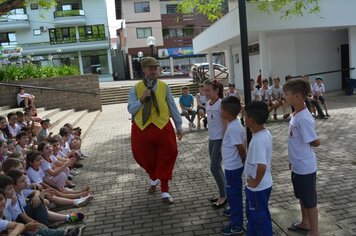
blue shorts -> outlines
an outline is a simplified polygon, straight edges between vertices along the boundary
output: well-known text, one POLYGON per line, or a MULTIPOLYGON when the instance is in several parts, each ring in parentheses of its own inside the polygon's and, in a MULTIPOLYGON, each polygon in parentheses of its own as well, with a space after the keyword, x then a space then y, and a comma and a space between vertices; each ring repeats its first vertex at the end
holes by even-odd
POLYGON ((299 199, 300 199, 305 208, 313 208, 317 206, 317 202, 316 181, 316 172, 310 174, 304 175, 300 175, 293 172, 291 176, 294 190, 295 197, 299 199))

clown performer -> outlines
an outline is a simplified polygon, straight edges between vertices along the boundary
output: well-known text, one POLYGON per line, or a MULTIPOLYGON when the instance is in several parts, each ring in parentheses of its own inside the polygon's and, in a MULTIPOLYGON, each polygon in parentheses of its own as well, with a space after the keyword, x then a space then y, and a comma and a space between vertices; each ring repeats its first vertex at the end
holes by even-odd
POLYGON ((131 146, 133 155, 136 161, 148 174, 151 180, 150 186, 148 190, 150 194, 154 193, 158 185, 161 184, 162 198, 163 204, 171 205, 175 203, 169 192, 168 181, 172 179, 172 174, 178 153, 176 138, 174 129, 170 121, 170 117, 172 117, 176 128, 176 135, 179 141, 183 137, 182 126, 182 120, 168 85, 162 81, 157 80, 160 64, 155 58, 149 57, 145 57, 141 62, 142 69, 144 74, 143 80, 137 83, 130 91, 128 101, 128 111, 132 116, 131 141, 131 146))

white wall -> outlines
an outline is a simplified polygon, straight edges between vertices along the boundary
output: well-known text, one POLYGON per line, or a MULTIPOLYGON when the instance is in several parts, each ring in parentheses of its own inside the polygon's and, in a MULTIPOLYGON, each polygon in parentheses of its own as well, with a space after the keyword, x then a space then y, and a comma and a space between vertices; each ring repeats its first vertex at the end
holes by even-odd
MULTIPOLYGON (((283 85, 285 75, 298 75, 322 72, 341 69, 341 57, 339 48, 341 44, 348 44, 348 34, 346 30, 344 31, 339 31, 303 33, 298 33, 285 35, 269 36, 267 40, 269 54, 268 56, 270 75, 272 78, 279 77, 283 85)), ((327 90, 336 90, 341 89, 341 72, 322 75, 327 90)), ((243 80, 242 69, 241 52, 239 47, 234 47, 233 52, 234 56, 237 52, 240 57, 240 63, 234 64, 235 72, 235 83, 238 89, 243 89, 243 80)), ((250 77, 256 80, 259 73, 260 65, 260 54, 250 56, 250 77)), ((309 79, 314 82, 315 75, 309 79)))
MULTIPOLYGON (((337 32, 325 32, 305 34, 299 34, 295 35, 296 41, 296 70, 297 74, 314 73, 341 69, 341 61, 340 44, 348 44, 348 35, 347 31, 337 32)), ((337 72, 323 75, 325 85, 327 90, 334 90, 341 89, 342 84, 341 81, 341 72, 337 72)), ((314 77, 310 79, 314 83, 314 77)))
POLYGON ((285 35, 281 36, 267 37, 268 43, 268 48, 269 56, 268 54, 270 77, 279 77, 283 81, 285 76, 291 74, 289 75, 294 75, 297 73, 296 68, 296 53, 295 44, 296 44, 295 40, 294 35, 285 35))

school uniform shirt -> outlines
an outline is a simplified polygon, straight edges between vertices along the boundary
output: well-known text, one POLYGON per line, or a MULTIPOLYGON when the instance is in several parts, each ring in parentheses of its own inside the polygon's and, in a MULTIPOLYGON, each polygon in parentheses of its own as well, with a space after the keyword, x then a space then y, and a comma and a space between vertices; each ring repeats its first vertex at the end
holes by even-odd
MULTIPOLYGON (((2 213, 3 217, 7 220, 9 221, 13 221, 11 215, 12 199, 6 199, 5 207, 2 213)), ((16 220, 15 218, 14 222, 16 220)))
POLYGON ((213 104, 209 103, 212 101, 209 101, 206 105, 206 112, 209 126, 208 131, 208 135, 210 140, 216 140, 223 139, 224 134, 224 130, 223 123, 221 115, 221 99, 219 98, 213 104))
POLYGON ((31 183, 34 183, 39 184, 43 183, 43 179, 45 176, 45 174, 41 167, 40 166, 38 170, 36 170, 31 167, 29 167, 27 171, 27 174, 31 181, 31 183))
POLYGON ((8 127, 9 133, 14 137, 16 137, 19 132, 21 131, 21 127, 16 123, 15 122, 15 127, 13 127, 9 124, 7 125, 8 127))
POLYGON ((207 101, 206 95, 202 95, 199 93, 196 95, 199 96, 199 100, 202 105, 205 106, 207 101))
MULTIPOLYGON (((15 222, 19 215, 25 212, 24 207, 25 205, 26 207, 26 202, 25 197, 22 191, 20 192, 22 193, 17 193, 15 192, 14 194, 17 198, 17 202, 13 205, 11 205, 11 219, 15 222)), ((11 199, 10 200, 11 202, 11 199)))
POLYGON ((230 90, 226 92, 225 97, 228 97, 233 96, 239 98, 240 98, 237 92, 238 91, 235 91, 231 92, 230 90))
POLYGON ((318 92, 322 97, 323 93, 325 93, 325 88, 324 84, 321 84, 320 86, 316 83, 314 83, 312 90, 313 91, 313 95, 316 96, 318 95, 318 92))
POLYGON ((0 219, 0 233, 6 230, 7 230, 9 222, 9 221, 2 219, 0 219))
POLYGON ((291 165, 291 170, 295 173, 300 175, 304 175, 308 174, 313 173, 317 170, 317 165, 316 156, 311 146, 310 147, 310 142, 318 139, 315 129, 315 121, 310 113, 307 108, 306 108, 301 111, 293 115, 289 123, 288 136, 288 158, 291 165))
POLYGON ((225 170, 235 170, 240 168, 243 167, 243 163, 238 151, 236 145, 244 144, 244 130, 239 119, 235 119, 228 124, 226 131, 223 138, 221 152, 222 150, 222 156, 225 170))
POLYGON ((274 86, 272 86, 269 88, 272 98, 277 100, 283 98, 284 96, 283 89, 280 85, 278 88, 274 86))
POLYGON ((251 140, 248 148, 247 157, 245 163, 245 169, 244 169, 246 184, 247 188, 252 191, 261 191, 272 187, 273 182, 271 172, 272 150, 273 143, 272 140, 272 136, 268 129, 264 129, 255 133, 254 133, 251 140), (258 164, 266 165, 266 170, 264 175, 258 186, 254 188, 247 186, 247 180, 249 177, 256 178, 258 164))
POLYGON ((266 102, 270 100, 271 96, 271 92, 269 88, 266 89, 263 87, 259 89, 259 96, 261 97, 261 101, 262 101, 266 102))
POLYGON ((43 158, 41 161, 41 166, 40 166, 45 174, 47 176, 51 178, 53 177, 45 172, 49 169, 52 169, 53 167, 53 162, 51 156, 50 158, 52 162, 50 162, 43 158))
POLYGON ((252 92, 251 90, 251 101, 260 100, 255 98, 259 98, 259 92, 257 88, 254 88, 252 92))

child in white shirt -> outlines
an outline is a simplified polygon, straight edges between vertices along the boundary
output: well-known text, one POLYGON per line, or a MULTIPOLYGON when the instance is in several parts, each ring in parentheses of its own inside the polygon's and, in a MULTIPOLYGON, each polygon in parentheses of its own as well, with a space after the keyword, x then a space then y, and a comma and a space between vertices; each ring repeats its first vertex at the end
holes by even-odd
POLYGON ((269 116, 268 105, 264 102, 254 101, 246 105, 245 109, 246 119, 246 125, 251 131, 253 135, 249 145, 245 165, 245 172, 246 186, 245 190, 246 196, 246 213, 248 222, 247 227, 247 235, 255 235, 272 236, 272 223, 268 205, 273 183, 271 173, 272 149, 272 135, 264 126, 269 116))
POLYGON ((230 210, 224 210, 224 215, 230 215, 230 224, 220 230, 220 233, 224 235, 243 233, 243 214, 242 181, 242 175, 244 168, 243 162, 245 161, 246 155, 244 132, 243 126, 237 116, 241 110, 241 106, 240 99, 233 96, 223 98, 221 105, 221 112, 222 118, 229 122, 223 139, 221 151, 225 169, 226 187, 227 198, 229 203, 230 210))
POLYGON ((288 230, 301 232, 309 231, 309 236, 319 236, 317 199, 316 184, 317 161, 316 156, 312 148, 320 146, 320 141, 315 131, 315 122, 312 116, 306 107, 304 100, 310 92, 310 84, 307 80, 297 79, 286 82, 284 86, 285 97, 287 102, 295 108, 295 110, 289 124, 288 137, 288 157, 292 174, 292 182, 295 196, 299 199, 302 215, 302 219, 300 223, 297 222, 292 224, 288 227, 288 230))
POLYGON ((312 89, 313 94, 314 98, 316 101, 320 101, 323 105, 325 110, 325 113, 327 117, 331 117, 330 116, 328 113, 328 109, 327 102, 323 94, 325 93, 325 87, 323 83, 323 78, 320 76, 319 75, 316 79, 316 81, 313 86, 312 89))

